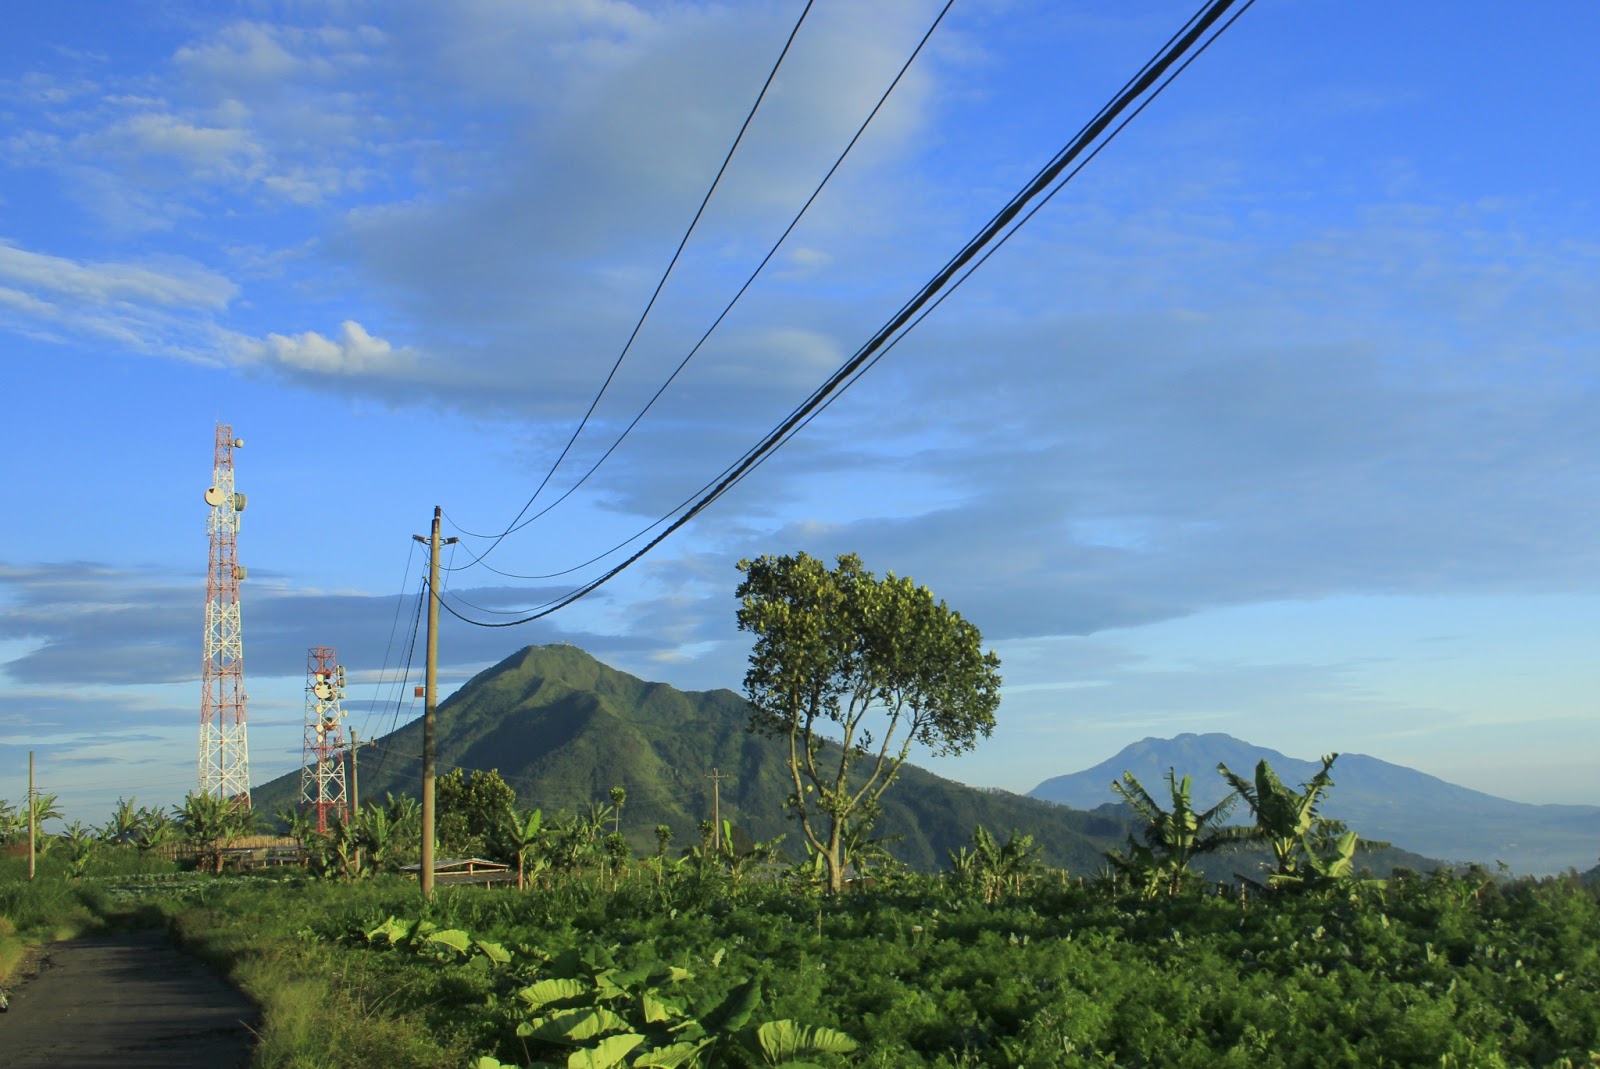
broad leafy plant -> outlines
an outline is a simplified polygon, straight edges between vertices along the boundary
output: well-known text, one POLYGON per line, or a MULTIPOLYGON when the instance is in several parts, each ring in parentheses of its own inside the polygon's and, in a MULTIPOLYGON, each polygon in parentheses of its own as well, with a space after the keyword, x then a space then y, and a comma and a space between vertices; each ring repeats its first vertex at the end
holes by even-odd
POLYGON ((1197 875, 1189 866, 1194 858, 1241 839, 1246 830, 1224 824, 1238 797, 1232 793, 1206 811, 1196 810, 1191 801, 1191 780, 1188 775, 1178 778, 1172 768, 1165 774, 1171 808, 1163 809, 1130 772, 1124 772, 1121 782, 1113 782, 1112 789, 1132 807, 1142 823, 1141 842, 1129 838, 1126 852, 1114 851, 1105 855, 1112 866, 1133 881, 1145 897, 1177 894, 1197 875))

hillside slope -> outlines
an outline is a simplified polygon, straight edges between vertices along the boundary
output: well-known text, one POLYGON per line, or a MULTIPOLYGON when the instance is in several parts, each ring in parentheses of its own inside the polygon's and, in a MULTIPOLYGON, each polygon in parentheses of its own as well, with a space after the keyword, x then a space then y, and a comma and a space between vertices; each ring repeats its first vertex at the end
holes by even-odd
MULTIPOLYGON (((437 771, 495 769, 517 793, 520 805, 571 813, 605 801, 613 785, 628 789, 621 827, 637 853, 653 849, 656 824, 670 825, 679 846, 696 841, 698 823, 712 814, 710 772, 722 773, 721 814, 758 840, 789 833, 785 846, 796 856, 803 854, 799 832, 781 810, 790 789, 779 743, 747 733, 748 703, 733 691, 684 692, 613 670, 575 646, 527 647, 473 678, 438 706, 437 771)), ((983 824, 1003 838, 1013 827, 1036 836, 1047 862, 1083 874, 1099 868, 1103 850, 1122 841, 1126 827, 1118 817, 1080 812, 1019 795, 971 788, 907 765, 886 795, 877 834, 902 837, 888 847, 895 856, 920 870, 944 867, 949 851, 969 843, 975 824, 983 824)), ((421 722, 415 720, 363 750, 359 774, 361 798, 420 793, 421 722)), ((299 791, 299 771, 254 788, 255 805, 269 814, 295 801, 299 791)))

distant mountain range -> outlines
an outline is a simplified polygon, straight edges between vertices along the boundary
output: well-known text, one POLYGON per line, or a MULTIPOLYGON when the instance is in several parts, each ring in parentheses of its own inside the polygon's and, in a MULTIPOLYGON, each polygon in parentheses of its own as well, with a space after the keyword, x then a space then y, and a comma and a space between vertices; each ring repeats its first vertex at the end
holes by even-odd
MULTIPOLYGON (((1365 838, 1388 841, 1412 851, 1455 862, 1504 863, 1517 873, 1544 874, 1593 868, 1600 851, 1600 806, 1520 804, 1456 785, 1418 771, 1361 754, 1342 754, 1332 768, 1333 786, 1322 814, 1345 822, 1365 838)), ((1118 801, 1109 785, 1130 770, 1158 800, 1167 768, 1191 776, 1195 803, 1208 807, 1222 798, 1230 788, 1215 770, 1219 762, 1249 780, 1258 761, 1265 758, 1283 781, 1292 786, 1309 780, 1321 766, 1320 761, 1297 759, 1226 735, 1185 733, 1171 739, 1146 738, 1087 770, 1048 779, 1029 792, 1029 796, 1080 809, 1092 809, 1118 801)))
MULTIPOLYGON (((547 817, 559 811, 582 812, 592 803, 606 804, 613 785, 628 790, 620 827, 637 853, 654 850, 656 825, 670 825, 676 847, 698 843, 698 822, 712 817, 712 770, 721 774, 720 813, 756 840, 789 833, 784 848, 795 857, 805 856, 800 833, 784 813, 783 802, 790 789, 780 743, 748 733, 749 705, 733 691, 684 692, 612 669, 575 646, 555 645, 525 648, 478 675, 440 704, 437 713, 437 770, 442 775, 454 768, 498 770, 525 807, 542 807, 547 817)), ((1128 825, 1122 816, 1080 812, 1008 792, 974 789, 907 765, 886 795, 876 834, 898 838, 887 849, 915 869, 945 868, 948 852, 970 843, 974 827, 981 823, 1003 839, 1014 827, 1035 836, 1047 862, 1083 875, 1100 869, 1103 851, 1124 842, 1128 825)), ((421 722, 414 721, 362 748, 358 779, 361 799, 381 799, 386 792, 417 796, 420 782, 421 722)), ((253 788, 254 806, 269 815, 299 800, 299 771, 253 788)))
MULTIPOLYGON (((747 732, 749 705, 734 691, 685 692, 612 669, 575 646, 527 647, 480 673, 439 705, 437 771, 497 769, 524 806, 543 808, 547 815, 607 803, 611 786, 627 788, 621 828, 637 853, 654 850, 656 825, 669 824, 678 847, 698 841, 698 824, 712 815, 712 772, 720 774, 720 813, 756 840, 787 833, 786 849, 803 857, 800 834, 782 810, 790 785, 779 743, 747 732)), ((1196 801, 1209 806, 1227 790, 1214 770, 1219 760, 1246 777, 1263 756, 1290 785, 1308 779, 1319 766, 1219 734, 1183 735, 1171 740, 1145 739, 1092 769, 1042 782, 1029 796, 972 788, 907 765, 887 794, 876 834, 891 837, 890 852, 918 870, 945 868, 949 852, 968 844, 979 823, 1003 838, 1014 828, 1036 837, 1047 863, 1086 875, 1102 868, 1104 850, 1124 845, 1131 823, 1108 788, 1127 769, 1157 795, 1167 767, 1192 774, 1196 801)), ((1429 869, 1433 858, 1491 864, 1501 859, 1518 872, 1542 873, 1591 868, 1600 849, 1600 807, 1536 806, 1506 801, 1369 757, 1351 754, 1338 758, 1324 815, 1342 819, 1367 838, 1389 841, 1402 849, 1369 856, 1368 864, 1380 874, 1393 864, 1429 869)), ((358 777, 362 799, 420 792, 421 720, 363 746, 358 777)), ((269 815, 299 800, 299 771, 253 788, 255 806, 269 815)))

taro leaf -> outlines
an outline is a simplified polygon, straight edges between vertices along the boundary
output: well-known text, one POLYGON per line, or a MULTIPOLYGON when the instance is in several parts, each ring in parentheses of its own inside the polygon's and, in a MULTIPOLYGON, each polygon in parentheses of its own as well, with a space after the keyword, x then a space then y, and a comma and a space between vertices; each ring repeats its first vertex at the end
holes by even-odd
POLYGON ((759 1003, 761 994, 759 978, 752 978, 732 990, 720 1005, 700 1019, 707 1032, 714 1035, 721 1032, 737 1030, 747 1022, 759 1003))
POLYGON ((586 963, 579 949, 575 947, 570 947, 564 950, 550 961, 550 969, 558 975, 567 977, 584 975, 588 975, 592 970, 586 967, 586 963))
POLYGON ((575 1050, 568 1058, 568 1069, 605 1069, 618 1064, 636 1047, 644 1041, 644 1037, 636 1034, 611 1035, 600 1042, 596 1048, 575 1050))
POLYGON ((698 1055, 706 1044, 680 1042, 668 1046, 657 1048, 639 1056, 631 1063, 634 1069, 675 1069, 683 1066, 692 1065, 697 1061, 698 1055))
POLYGON ((577 959, 591 971, 598 971, 602 969, 612 968, 616 966, 615 958, 612 952, 614 948, 602 945, 589 945, 578 952, 577 959))
POLYGON ((640 1004, 644 1021, 651 1024, 667 1021, 673 1016, 671 1011, 674 1007, 656 997, 652 992, 647 991, 641 994, 640 1004))
POLYGON ((580 980, 564 978, 552 978, 539 981, 516 992, 516 996, 535 1011, 551 1003, 582 996, 590 989, 580 980))
POLYGON ((457 929, 448 929, 431 933, 427 937, 427 942, 445 945, 463 954, 467 954, 471 943, 471 938, 465 931, 457 929))
POLYGON ((485 957, 498 964, 508 964, 512 959, 512 954, 499 943, 480 940, 476 940, 475 944, 485 957))
POLYGON ((471 1069, 515 1069, 515 1065, 508 1065, 491 1056, 485 1055, 480 1057, 472 1063, 471 1069))
POLYGON ((675 1035, 679 1041, 699 1042, 707 1039, 707 1031, 700 1021, 693 1018, 686 1018, 668 1029, 669 1033, 675 1035))
POLYGON ((637 987, 648 983, 651 979, 656 966, 652 963, 617 972, 610 978, 618 987, 626 989, 637 987))
POLYGON ((366 937, 370 943, 380 936, 386 939, 392 944, 405 935, 408 929, 407 925, 390 915, 383 923, 366 933, 366 937))
POLYGON ((857 1049, 857 1043, 846 1034, 827 1028, 807 1028, 786 1019, 763 1024, 756 1030, 757 1039, 770 1064, 781 1064, 797 1055, 817 1053, 846 1053, 857 1049))
POLYGON ((626 985, 620 984, 617 969, 606 969, 595 974, 594 981, 597 999, 604 1001, 619 998, 627 995, 626 985))
POLYGON ((675 966, 670 966, 667 978, 669 982, 676 983, 684 981, 689 979, 693 979, 694 974, 688 970, 675 966))
POLYGON ((585 1042, 601 1035, 618 1032, 629 1028, 628 1022, 613 1012, 603 1007, 563 1010, 544 1018, 532 1021, 532 1030, 525 1034, 538 1039, 553 1042, 585 1042))

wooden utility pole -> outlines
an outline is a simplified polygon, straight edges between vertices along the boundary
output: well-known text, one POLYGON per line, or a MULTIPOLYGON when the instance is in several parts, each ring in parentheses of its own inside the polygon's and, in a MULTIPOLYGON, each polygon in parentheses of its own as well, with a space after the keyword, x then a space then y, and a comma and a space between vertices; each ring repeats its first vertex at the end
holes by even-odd
POLYGON ((34 751, 29 751, 27 803, 28 837, 29 848, 28 855, 28 878, 31 882, 35 877, 35 853, 36 849, 35 832, 35 815, 36 809, 34 767, 34 751))
POLYGON ((423 726, 420 883, 423 896, 431 899, 434 887, 435 773, 435 710, 437 698, 437 638, 439 611, 439 549, 442 544, 454 544, 458 539, 451 538, 441 541, 440 532, 442 508, 435 506, 430 537, 413 536, 416 541, 429 545, 429 570, 423 726))
POLYGON ((720 851, 721 847, 720 794, 720 782, 724 777, 715 766, 713 772, 706 777, 713 782, 713 847, 720 851))

